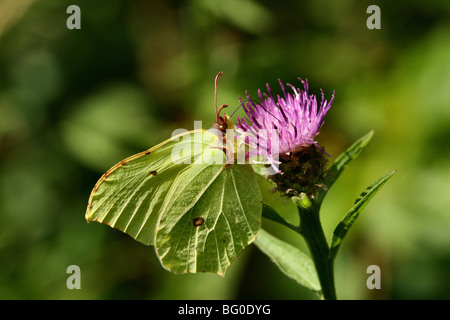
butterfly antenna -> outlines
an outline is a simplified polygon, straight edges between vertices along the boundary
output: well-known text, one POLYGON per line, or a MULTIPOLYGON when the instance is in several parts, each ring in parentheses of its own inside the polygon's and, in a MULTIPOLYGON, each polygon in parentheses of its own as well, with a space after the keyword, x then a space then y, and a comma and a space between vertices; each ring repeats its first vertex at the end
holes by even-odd
POLYGON ((260 107, 276 119, 281 123, 282 121, 279 119, 264 107, 261 105, 259 105, 260 107))
POLYGON ((230 116, 230 118, 233 117, 233 116, 242 105, 242 104, 246 103, 244 102, 240 104, 230 116))
POLYGON ((214 100, 216 115, 216 120, 218 123, 219 119, 219 112, 217 106, 217 93, 218 81, 220 77, 223 73, 224 72, 220 72, 216 75, 215 80, 215 89, 214 100))
POLYGON ((254 101, 251 99, 247 99, 242 102, 240 104, 230 116, 231 117, 238 111, 236 110, 240 110, 238 109, 247 102, 250 101, 254 101))
POLYGON ((235 109, 235 111, 231 114, 230 118, 231 117, 236 113, 239 108, 247 102, 256 102, 258 106, 262 108, 265 111, 276 119, 280 122, 281 122, 280 119, 279 119, 264 107, 262 105, 259 101, 249 98, 245 100, 235 109))

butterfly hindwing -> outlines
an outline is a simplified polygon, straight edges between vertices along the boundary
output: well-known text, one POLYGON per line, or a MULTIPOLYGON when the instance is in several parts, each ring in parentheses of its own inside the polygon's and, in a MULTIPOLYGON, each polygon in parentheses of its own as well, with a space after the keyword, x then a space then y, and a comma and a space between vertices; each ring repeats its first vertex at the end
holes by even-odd
POLYGON ((261 196, 254 173, 250 165, 223 165, 213 164, 208 166, 202 166, 194 165, 191 172, 185 177, 186 183, 179 186, 189 191, 181 192, 180 197, 173 202, 167 212, 162 218, 156 237, 156 248, 163 264, 167 268, 178 273, 201 272, 213 272, 223 275, 230 264, 245 247, 255 240, 261 225, 261 196), (183 215, 179 216, 179 211, 186 211, 183 215), (184 263, 180 264, 181 259, 184 263))

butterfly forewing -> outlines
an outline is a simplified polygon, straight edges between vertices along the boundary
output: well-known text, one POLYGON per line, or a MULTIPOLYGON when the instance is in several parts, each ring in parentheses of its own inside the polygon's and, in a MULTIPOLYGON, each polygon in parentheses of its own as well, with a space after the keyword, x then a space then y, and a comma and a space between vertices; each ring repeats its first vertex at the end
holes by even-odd
POLYGON ((91 194, 86 215, 87 221, 97 221, 103 223, 127 233, 137 240, 147 244, 154 244, 154 237, 159 220, 162 213, 163 204, 167 199, 169 194, 176 189, 176 183, 180 182, 191 164, 201 155, 203 150, 208 147, 212 140, 203 140, 204 131, 191 131, 176 136, 152 148, 121 161, 105 173, 98 181, 91 194), (181 149, 186 152, 173 152, 175 148, 181 149))

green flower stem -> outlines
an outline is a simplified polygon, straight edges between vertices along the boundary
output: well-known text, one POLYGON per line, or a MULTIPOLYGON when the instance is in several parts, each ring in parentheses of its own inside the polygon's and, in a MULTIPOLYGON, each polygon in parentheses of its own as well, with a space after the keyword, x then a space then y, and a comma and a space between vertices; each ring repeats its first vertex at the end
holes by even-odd
POLYGON ((301 221, 299 229, 299 233, 303 236, 308 246, 313 259, 322 290, 322 297, 326 300, 337 300, 336 296, 334 278, 333 262, 330 258, 330 250, 320 222, 319 211, 319 206, 309 200, 305 194, 301 194, 299 198, 293 199, 297 206, 301 221))

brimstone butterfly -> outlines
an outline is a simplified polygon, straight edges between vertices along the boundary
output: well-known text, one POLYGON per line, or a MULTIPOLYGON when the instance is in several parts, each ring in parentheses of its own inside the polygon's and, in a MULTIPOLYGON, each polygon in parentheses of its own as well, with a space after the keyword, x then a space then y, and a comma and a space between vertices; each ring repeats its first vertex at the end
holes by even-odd
MULTIPOLYGON (((90 196, 86 216, 87 221, 97 221, 123 231, 142 243, 155 246, 156 252, 164 268, 176 273, 214 272, 223 276, 231 263, 243 249, 255 240, 261 227, 262 198, 255 173, 250 164, 229 164, 229 148, 225 142, 225 129, 234 127, 232 121, 225 115, 221 117, 217 108, 217 94, 215 93, 217 124, 219 134, 204 130, 197 130, 181 133, 147 150, 132 156, 120 162, 107 171, 97 182, 90 196)), ((219 76, 220 72, 216 78, 216 90, 219 76)))

